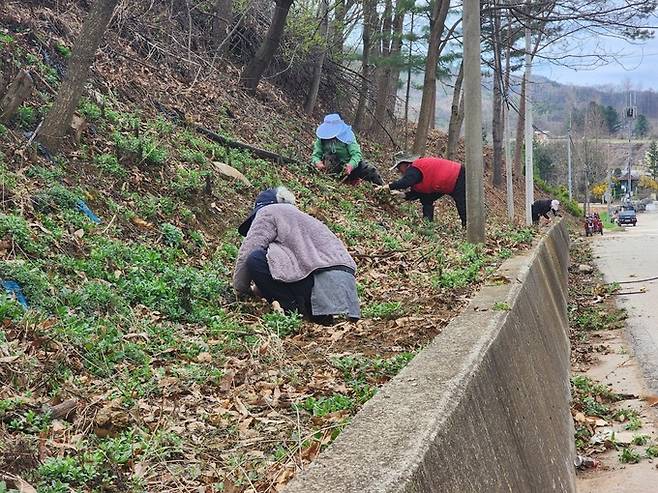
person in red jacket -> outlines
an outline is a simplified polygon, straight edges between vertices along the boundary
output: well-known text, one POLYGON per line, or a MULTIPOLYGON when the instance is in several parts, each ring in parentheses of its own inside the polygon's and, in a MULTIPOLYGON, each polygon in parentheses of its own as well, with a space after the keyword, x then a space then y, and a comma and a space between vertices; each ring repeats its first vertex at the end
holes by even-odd
POLYGON ((410 188, 405 194, 405 200, 420 200, 424 217, 429 221, 433 221, 434 211, 434 202, 444 195, 450 195, 454 200, 463 227, 466 227, 466 204, 465 171, 463 166, 456 162, 437 157, 425 157, 402 155, 396 159, 394 166, 390 169, 397 169, 403 177, 378 189, 397 191, 410 188))

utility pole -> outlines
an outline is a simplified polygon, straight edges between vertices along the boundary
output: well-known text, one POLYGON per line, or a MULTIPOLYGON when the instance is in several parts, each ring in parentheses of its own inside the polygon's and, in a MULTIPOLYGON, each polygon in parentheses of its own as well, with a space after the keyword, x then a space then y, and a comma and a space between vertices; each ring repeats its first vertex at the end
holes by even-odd
POLYGON ((633 122, 636 117, 636 109, 634 105, 634 100, 633 93, 629 91, 629 105, 626 110, 626 114, 628 122, 628 167, 627 186, 628 202, 631 203, 632 191, 632 126, 633 122))
POLYGON ((526 54, 525 57, 526 75, 525 108, 525 185, 526 225, 532 225, 532 219, 531 208, 534 201, 533 157, 533 129, 531 99, 531 89, 532 85, 531 78, 531 36, 530 29, 526 26, 525 33, 526 54))
POLYGON ((571 117, 573 110, 569 110, 569 129, 567 133, 567 171, 568 175, 567 182, 567 187, 569 190, 569 200, 573 200, 573 185, 571 155, 571 117))
POLYGON ((506 178, 507 210, 507 215, 510 222, 514 222, 514 198, 513 187, 512 156, 510 138, 511 140, 511 130, 509 114, 509 109, 507 105, 503 105, 504 119, 505 130, 504 134, 505 138, 504 144, 505 148, 506 178))
POLYGON ((485 239, 483 163, 481 81, 480 22, 480 0, 464 0, 463 5, 464 89, 465 115, 465 157, 466 179, 467 221, 467 233, 468 241, 472 243, 483 243, 485 239))

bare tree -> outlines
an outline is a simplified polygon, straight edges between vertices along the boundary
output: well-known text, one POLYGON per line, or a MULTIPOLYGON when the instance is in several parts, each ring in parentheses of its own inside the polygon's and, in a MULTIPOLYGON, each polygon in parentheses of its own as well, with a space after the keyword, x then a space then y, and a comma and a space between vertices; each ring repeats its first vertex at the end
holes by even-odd
POLYGON ((369 89, 369 83, 371 70, 370 65, 370 56, 372 48, 372 35, 377 16, 376 9, 376 0, 363 0, 363 26, 362 39, 363 43, 362 60, 362 76, 357 109, 354 121, 355 128, 362 130, 365 126, 365 113, 367 105, 369 89))
POLYGON ((326 43, 327 43, 329 26, 328 19, 329 9, 328 0, 321 0, 321 4, 319 10, 320 28, 323 46, 319 46, 315 54, 316 59, 313 70, 313 77, 305 103, 304 110, 308 115, 312 115, 316 102, 319 91, 324 62, 327 50, 326 43))
POLYGON ((446 19, 450 4, 450 0, 437 0, 434 4, 431 16, 431 23, 430 37, 426 62, 422 97, 415 140, 414 139, 413 152, 419 154, 423 153, 425 149, 432 112, 431 106, 435 97, 437 69, 437 65, 440 54, 439 48, 441 40, 441 36, 444 30, 446 19))
POLYGON ((448 137, 446 153, 447 159, 454 159, 456 154, 456 150, 460 135, 464 117, 464 101, 462 88, 464 71, 463 70, 463 60, 460 64, 459 71, 455 82, 451 107, 451 112, 448 129, 448 137))
POLYGON ((66 76, 59 90, 54 103, 44 120, 38 139, 52 152, 57 151, 61 146, 74 113, 78 106, 86 82, 98 48, 119 0, 96 0, 86 18, 73 50, 67 68, 66 76))
POLYGON ((399 1, 394 5, 391 0, 387 0, 386 6, 383 15, 381 42, 381 55, 378 68, 377 87, 377 95, 374 112, 374 122, 370 131, 381 134, 387 119, 387 114, 393 115, 395 108, 395 99, 400 71, 400 63, 399 58, 402 46, 402 34, 405 11, 403 2, 399 1))
POLYGON ((229 34, 231 25, 233 21, 233 0, 217 0, 214 9, 214 17, 212 27, 212 45, 215 50, 225 51, 226 47, 226 41, 229 34))
POLYGON ((503 176, 502 172, 503 164, 503 144, 502 139, 504 131, 504 122, 502 116, 503 93, 501 51, 501 40, 500 17, 499 12, 496 8, 496 0, 493 0, 491 17, 491 45, 493 52, 493 73, 492 126, 493 152, 493 164, 492 183, 494 187, 502 188, 503 182, 503 176))
POLYGON ((240 84, 250 92, 255 92, 264 73, 278 49, 285 27, 288 14, 294 0, 275 0, 275 7, 271 23, 263 41, 253 57, 243 70, 240 79, 240 84))

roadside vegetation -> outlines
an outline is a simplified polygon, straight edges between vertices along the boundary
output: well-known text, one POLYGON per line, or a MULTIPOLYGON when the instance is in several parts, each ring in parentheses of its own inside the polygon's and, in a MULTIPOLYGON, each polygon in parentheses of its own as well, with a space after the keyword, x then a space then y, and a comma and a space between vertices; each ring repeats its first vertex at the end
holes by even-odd
MULTIPOLYGON (((643 433, 644 424, 638 411, 629 405, 629 400, 638 397, 618 393, 611 387, 594 381, 583 374, 576 373, 571 377, 572 401, 572 414, 574 421, 576 450, 582 456, 593 456, 611 449, 618 451, 619 463, 629 464, 655 458, 658 445, 651 437, 643 433), (611 431, 613 426, 627 434, 632 434, 632 438, 621 440, 616 432, 611 431)), ((570 270, 569 299, 570 334, 572 350, 572 363, 577 368, 584 369, 595 362, 598 353, 607 351, 606 346, 597 341, 597 332, 622 328, 626 317, 625 311, 616 307, 612 299, 613 294, 619 289, 619 285, 604 284, 601 272, 584 273, 578 270, 578 264, 593 265, 592 251, 588 244, 576 239, 572 242, 571 259, 574 268, 570 270)))

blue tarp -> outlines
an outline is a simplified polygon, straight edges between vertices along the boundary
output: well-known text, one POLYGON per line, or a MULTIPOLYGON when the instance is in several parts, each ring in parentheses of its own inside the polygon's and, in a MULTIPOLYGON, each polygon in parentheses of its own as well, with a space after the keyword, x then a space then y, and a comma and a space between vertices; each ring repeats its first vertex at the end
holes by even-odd
POLYGON ((16 298, 17 302, 23 306, 23 308, 28 309, 28 305, 27 300, 24 294, 23 294, 21 286, 15 281, 11 280, 1 280, 0 284, 8 294, 12 295, 16 298))
POLYGON ((101 223, 101 219, 93 213, 86 203, 82 200, 78 200, 76 203, 77 208, 82 212, 93 222, 97 224, 101 223))

